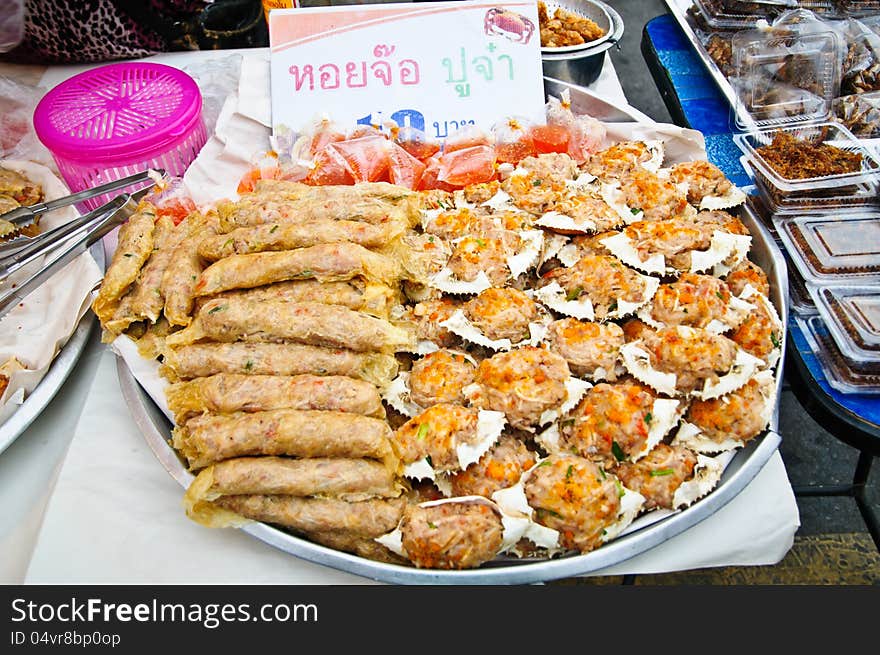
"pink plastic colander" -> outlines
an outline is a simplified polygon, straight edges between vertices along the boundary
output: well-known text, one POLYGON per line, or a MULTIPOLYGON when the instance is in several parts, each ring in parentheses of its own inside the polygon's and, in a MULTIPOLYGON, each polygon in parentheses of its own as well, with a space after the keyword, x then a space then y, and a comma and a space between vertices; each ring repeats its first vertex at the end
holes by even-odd
MULTIPOLYGON (((177 69, 157 63, 136 62, 111 64, 79 74, 58 85, 45 95, 34 111, 34 125, 37 136, 52 154, 62 176, 72 192, 79 191, 150 168, 161 168, 174 177, 182 175, 208 139, 202 117, 202 97, 193 78, 177 69)), ((108 195, 85 201, 84 208, 93 209, 108 201, 108 195)))

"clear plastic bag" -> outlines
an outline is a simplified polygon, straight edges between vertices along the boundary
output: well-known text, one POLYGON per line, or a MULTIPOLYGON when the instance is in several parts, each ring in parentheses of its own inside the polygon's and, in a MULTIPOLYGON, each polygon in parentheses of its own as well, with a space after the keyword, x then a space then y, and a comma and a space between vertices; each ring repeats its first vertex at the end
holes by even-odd
POLYGON ((0 14, 0 53, 5 53, 16 47, 20 43, 23 38, 24 30, 24 0, 4 0, 3 5, 3 10, 0 14))

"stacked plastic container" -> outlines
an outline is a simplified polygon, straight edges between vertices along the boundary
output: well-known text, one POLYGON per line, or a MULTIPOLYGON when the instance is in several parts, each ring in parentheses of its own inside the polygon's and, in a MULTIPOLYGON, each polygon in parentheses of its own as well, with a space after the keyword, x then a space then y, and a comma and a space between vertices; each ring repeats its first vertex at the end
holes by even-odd
POLYGON ((840 37, 836 32, 809 28, 801 31, 755 30, 738 32, 733 38, 734 87, 740 103, 735 107, 735 120, 742 132, 733 136, 743 155, 742 162, 754 177, 756 192, 748 201, 753 212, 769 226, 785 251, 789 266, 790 314, 819 358, 829 384, 841 392, 880 393, 880 199, 880 160, 875 152, 840 123, 832 119, 832 104, 840 88, 840 37), (778 132, 815 145, 826 144, 861 157, 859 170, 804 178, 783 176, 765 155, 778 132))

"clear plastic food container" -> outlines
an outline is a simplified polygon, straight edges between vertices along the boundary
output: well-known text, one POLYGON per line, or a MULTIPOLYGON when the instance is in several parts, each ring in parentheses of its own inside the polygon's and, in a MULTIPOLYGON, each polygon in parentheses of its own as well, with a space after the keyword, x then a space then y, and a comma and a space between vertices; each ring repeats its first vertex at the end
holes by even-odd
MULTIPOLYGON (((755 28, 757 20, 765 17, 764 15, 744 12, 728 11, 720 0, 693 0, 694 12, 695 17, 705 26, 706 31, 723 30, 749 30, 755 28)), ((768 6, 768 13, 771 8, 768 6)))
POLYGON ((816 192, 801 192, 786 194, 780 192, 773 187, 766 178, 759 173, 753 171, 754 185, 771 216, 800 216, 807 212, 836 213, 834 214, 856 212, 866 206, 880 206, 880 196, 878 196, 878 184, 860 184, 845 188, 837 195, 831 191, 824 191, 825 195, 820 195, 816 192))
POLYGON ((792 262, 790 256, 785 256, 788 274, 790 310, 799 315, 813 315, 819 313, 813 300, 808 291, 804 280, 797 268, 792 262))
POLYGON ((833 388, 843 393, 880 394, 880 365, 873 363, 861 363, 850 360, 840 351, 820 315, 807 317, 796 316, 792 318, 803 334, 810 348, 817 357, 828 384, 833 388))
POLYGON ((819 286, 808 284, 807 288, 826 325, 842 353, 853 361, 880 363, 880 285, 870 286, 831 285, 819 286))
POLYGON ((782 242, 805 281, 817 284, 880 284, 880 212, 875 211, 849 215, 828 215, 806 216, 790 219, 774 219, 774 224, 782 242))
POLYGON ((832 121, 762 129, 734 135, 734 141, 745 154, 754 171, 761 174, 770 185, 784 198, 796 194, 815 194, 819 190, 827 190, 826 196, 850 195, 857 190, 858 185, 873 185, 880 179, 880 163, 874 153, 867 148, 848 130, 842 124, 832 121), (781 132, 799 141, 807 141, 814 145, 831 145, 851 155, 861 155, 858 170, 807 177, 785 177, 772 166, 760 149, 770 145, 776 132, 781 132))

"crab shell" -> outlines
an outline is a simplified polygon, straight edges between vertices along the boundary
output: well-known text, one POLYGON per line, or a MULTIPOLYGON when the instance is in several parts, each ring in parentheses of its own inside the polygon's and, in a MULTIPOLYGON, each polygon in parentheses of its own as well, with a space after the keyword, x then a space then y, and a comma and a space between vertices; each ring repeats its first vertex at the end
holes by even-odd
MULTIPOLYGON (((630 461, 635 462, 645 456, 658 444, 662 441, 665 436, 679 421, 686 407, 681 401, 674 399, 656 398, 651 409, 652 421, 644 447, 637 453, 631 456, 630 461)), ((550 453, 561 453, 559 442, 560 437, 558 421, 536 437, 537 443, 550 453)))
MULTIPOLYGON (((513 516, 524 516, 529 522, 529 527, 523 535, 537 546, 548 550, 550 555, 559 551, 559 532, 541 525, 534 520, 534 509, 529 505, 524 486, 529 477, 546 458, 538 461, 524 473, 516 485, 494 492, 492 498, 504 512, 513 516)), ((645 498, 640 494, 621 485, 623 493, 620 499, 620 506, 616 521, 605 528, 601 541, 606 542, 620 535, 635 519, 645 502, 645 498)))
MULTIPOLYGON (((382 393, 383 399, 394 409, 398 412, 410 418, 414 417, 426 409, 411 401, 409 383, 410 375, 410 371, 401 371, 387 386, 382 393)), ((464 357, 469 361, 476 366, 477 362, 473 357, 466 353, 461 351, 454 352, 464 357)), ((429 354, 436 351, 440 348, 431 342, 424 342, 433 345, 434 349, 428 352, 419 354, 429 354)))
MULTIPOLYGON (((755 307, 741 296, 739 298, 731 295, 725 314, 721 319, 714 319, 707 324, 704 329, 715 334, 723 334, 738 327, 755 307)), ((658 329, 664 328, 668 325, 655 320, 652 316, 650 307, 646 304, 637 311, 637 317, 651 327, 658 329)))
MULTIPOLYGON (((683 420, 672 442, 675 445, 682 445, 697 453, 711 454, 729 451, 742 447, 744 443, 737 439, 729 438, 719 442, 704 436, 699 427, 683 420)), ((776 404, 776 382, 772 371, 764 370, 755 374, 753 379, 759 383, 759 388, 764 402, 761 412, 762 421, 765 427, 770 424, 776 404)))
MULTIPOLYGON (((479 410, 477 425, 477 440, 473 443, 459 443, 455 448, 460 469, 463 470, 473 463, 478 461, 494 444, 500 436, 506 423, 506 418, 502 412, 487 410, 479 410)), ((425 479, 436 480, 438 476, 428 457, 406 465, 403 471, 403 476, 415 479, 425 479)))
POLYGON ((450 318, 440 323, 440 326, 444 327, 451 332, 471 343, 489 348, 495 351, 506 351, 518 347, 529 345, 536 346, 543 340, 552 317, 544 310, 541 321, 529 323, 529 338, 513 344, 509 338, 491 339, 485 336, 482 331, 469 320, 462 310, 458 308, 450 318))
POLYGON ((689 506, 706 495, 717 486, 726 465, 732 457, 725 453, 716 457, 709 457, 702 454, 698 454, 693 478, 682 483, 674 493, 672 504, 674 509, 679 509, 689 506))
MULTIPOLYGON (((719 277, 718 271, 725 269, 730 270, 746 256, 751 245, 751 236, 741 235, 715 230, 708 249, 704 251, 695 250, 691 252, 691 264, 689 273, 702 273, 713 268, 713 275, 719 277), (730 256, 735 256, 735 262, 723 264, 730 256)), ((680 271, 666 265, 665 257, 659 253, 649 256, 647 260, 642 261, 629 236, 622 232, 601 240, 600 243, 625 264, 647 273, 658 275, 677 275, 680 271)))
MULTIPOLYGON (((515 232, 523 242, 522 248, 516 253, 506 258, 506 263, 510 273, 509 279, 515 279, 537 264, 542 254, 544 242, 544 233, 540 230, 524 230, 515 232)), ((469 282, 457 279, 454 273, 445 265, 441 270, 429 279, 428 285, 443 292, 455 295, 462 295, 477 294, 494 285, 482 270, 474 280, 469 282)))
POLYGON ((627 225, 642 220, 644 216, 644 210, 631 208, 626 204, 624 193, 620 188, 619 183, 603 183, 600 188, 600 196, 620 217, 623 223, 627 225))
MULTIPOLYGON (((663 394, 671 396, 679 396, 686 395, 676 389, 677 379, 676 374, 657 370, 651 365, 650 356, 641 346, 641 339, 622 345, 620 353, 627 371, 641 382, 663 394)), ((765 363, 738 347, 735 359, 729 371, 715 382, 705 381, 702 389, 692 391, 690 395, 703 400, 714 399, 737 390, 747 383, 765 363)), ((677 330, 688 332, 692 329, 680 325, 677 330)))
MULTIPOLYGON (((784 325, 774 305, 766 296, 756 289, 751 284, 747 284, 739 296, 741 300, 755 304, 762 305, 765 310, 770 317, 774 326, 781 334, 785 333, 784 325)), ((768 368, 774 368, 780 359, 782 350, 782 342, 774 348, 768 356, 765 363, 768 368)))
MULTIPOLYGON (((567 300, 567 292, 555 281, 532 292, 534 297, 549 308, 567 316, 590 321, 596 320, 593 304, 586 293, 575 300, 567 300)), ((627 316, 637 311, 651 301, 659 287, 659 280, 653 277, 642 275, 640 277, 644 284, 644 300, 637 303, 617 299, 617 308, 606 315, 605 321, 627 316)))
MULTIPOLYGON (((502 546, 499 553, 503 553, 513 547, 524 535, 528 527, 528 521, 518 516, 511 516, 505 513, 498 504, 481 496, 472 495, 447 498, 419 503, 418 507, 426 508, 449 503, 462 503, 481 504, 489 507, 501 517, 503 529, 502 546)), ((402 541, 401 521, 393 531, 373 539, 396 554, 407 557, 402 541)))
MULTIPOLYGON (((732 208, 740 205, 744 203, 746 199, 746 194, 740 189, 733 184, 730 189, 724 194, 720 196, 705 196, 700 200, 699 210, 723 210, 732 208)), ((687 181, 683 181, 674 185, 687 197, 691 185, 687 181)), ((657 171, 657 175, 663 179, 669 179, 670 175, 670 169, 661 169, 657 171)))
POLYGON ((590 382, 574 377, 570 377, 564 384, 567 394, 566 400, 557 408, 545 410, 541 415, 539 419, 539 425, 543 426, 570 412, 580 401, 588 390, 593 386, 590 382))

